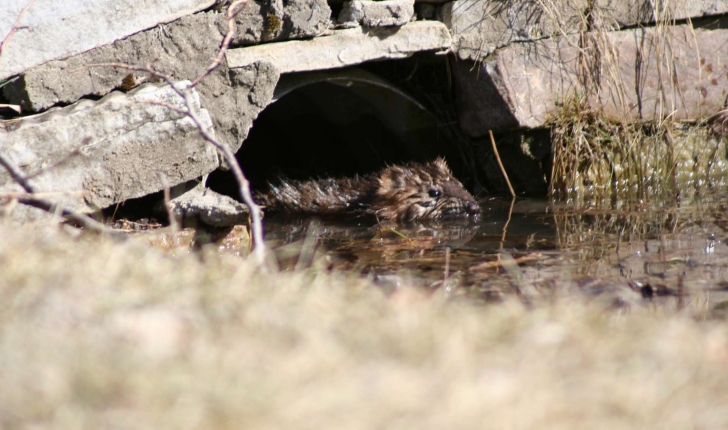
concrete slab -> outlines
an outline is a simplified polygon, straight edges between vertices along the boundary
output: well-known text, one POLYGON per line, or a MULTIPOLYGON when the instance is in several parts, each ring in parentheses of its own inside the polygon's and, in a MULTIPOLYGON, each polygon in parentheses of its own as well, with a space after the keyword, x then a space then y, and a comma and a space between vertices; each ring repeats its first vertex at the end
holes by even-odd
POLYGON ((232 45, 248 45, 266 42, 315 37, 324 33, 331 28, 331 10, 326 0, 271 0, 266 2, 250 1, 243 4, 240 11, 236 17, 237 33, 232 45))
POLYGON ((668 118, 690 121, 705 119, 722 109, 728 93, 728 30, 692 29, 686 25, 658 29, 644 28, 608 33, 601 47, 602 56, 585 58, 577 36, 515 44, 500 50, 491 60, 480 63, 461 61, 455 63, 454 72, 460 111, 460 124, 467 134, 474 137, 487 135, 488 130, 543 127, 559 110, 559 103, 577 94, 592 94, 588 101, 593 107, 602 109, 607 118, 617 121, 642 121, 668 118))
MULTIPOLYGON (((29 70, 14 82, 2 88, 3 94, 10 103, 20 104, 25 111, 39 111, 60 103, 72 103, 85 96, 102 96, 117 88, 124 88, 131 80, 132 86, 149 79, 147 73, 135 73, 130 75, 128 70, 111 67, 88 67, 92 64, 105 63, 121 63, 142 66, 155 59, 155 68, 180 80, 196 78, 207 66, 218 50, 227 26, 223 14, 211 12, 192 15, 152 30, 142 32, 121 40, 63 60, 52 61, 29 70)), ((203 105, 210 111, 219 139, 238 149, 257 115, 269 102, 278 79, 278 73, 270 65, 256 64, 232 74, 224 64, 197 86, 203 105)))
POLYGON ((492 0, 458 0, 443 5, 439 17, 453 31, 453 48, 461 59, 477 61, 485 58, 496 50, 515 42, 534 41, 546 38, 578 33, 586 29, 612 31, 642 23, 653 23, 658 20, 665 20, 671 23, 675 20, 713 16, 728 13, 728 0, 673 0, 662 9, 655 7, 655 2, 650 0, 598 0, 594 2, 586 0, 568 0, 560 2, 551 2, 547 9, 539 2, 522 0, 505 2, 492 0), (591 17, 587 23, 585 16, 591 17))
POLYGON ((329 69, 349 66, 373 60, 406 58, 416 52, 449 49, 451 41, 450 31, 441 23, 432 21, 410 23, 401 27, 357 28, 334 31, 332 35, 304 41, 290 41, 229 50, 227 54, 227 65, 232 69, 245 66, 258 61, 269 63, 281 73, 285 73, 329 69))
MULTIPOLYGON (((211 7, 216 0, 180 0, 160 2, 153 0, 79 0, 45 1, 41 0, 32 5, 20 23, 23 28, 18 30, 3 49, 3 53, 0 59, 0 80, 4 79, 51 60, 58 59, 81 53, 93 48, 111 43, 127 36, 211 7)), ((15 0, 0 0, 0 39, 6 36, 28 1, 15 0)))
MULTIPOLYGON (((184 108, 184 101, 169 87, 147 84, 128 94, 114 92, 97 102, 86 100, 64 108, 55 109, 38 115, 0 122, 0 151, 27 175, 34 175, 32 183, 40 193, 48 193, 47 199, 79 212, 87 213, 129 199, 143 196, 163 189, 166 182, 170 187, 201 176, 219 167, 219 159, 216 149, 203 139, 194 123, 188 118, 172 110, 153 103, 164 103, 177 108, 184 108)), ((4 170, 0 174, 0 192, 21 191, 4 170)), ((200 116, 204 126, 212 131, 212 122, 207 111, 201 108, 200 116)), ((13 214, 33 217, 35 209, 18 207, 13 214), (22 209, 29 210, 26 214, 17 214, 22 209)), ((194 103, 199 109, 199 98, 195 92, 194 103)), ((182 82, 177 85, 185 85, 190 82, 182 82)))

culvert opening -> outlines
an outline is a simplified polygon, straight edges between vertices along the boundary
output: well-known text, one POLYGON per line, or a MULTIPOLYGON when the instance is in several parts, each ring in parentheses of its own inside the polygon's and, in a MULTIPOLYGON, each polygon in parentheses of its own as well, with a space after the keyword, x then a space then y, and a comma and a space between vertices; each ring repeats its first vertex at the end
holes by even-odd
MULTIPOLYGON (((300 179, 349 176, 374 172, 388 165, 412 161, 423 162, 430 161, 440 155, 452 160, 459 157, 452 146, 447 145, 438 129, 438 119, 419 101, 392 83, 374 74, 361 69, 346 69, 335 71, 285 75, 278 84, 273 103, 263 110, 255 121, 237 157, 253 188, 260 189, 282 177, 300 179)), ((207 185, 217 191, 238 199, 237 186, 230 172, 217 171, 210 175, 207 185)))

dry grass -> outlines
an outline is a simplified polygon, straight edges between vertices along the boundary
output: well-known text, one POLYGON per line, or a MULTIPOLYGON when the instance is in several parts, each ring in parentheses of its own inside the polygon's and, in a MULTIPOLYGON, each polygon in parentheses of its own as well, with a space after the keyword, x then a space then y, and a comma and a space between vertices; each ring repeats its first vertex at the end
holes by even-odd
MULTIPOLYGON (((632 11, 647 28, 642 30, 646 35, 639 52, 640 61, 635 62, 638 72, 655 80, 655 120, 638 123, 630 111, 637 105, 641 109, 652 101, 639 96, 639 100, 630 101, 635 89, 634 77, 625 76, 624 68, 620 69, 620 47, 615 45, 609 35, 620 28, 609 7, 603 8, 596 2, 588 2, 589 8, 581 15, 579 25, 577 81, 572 94, 565 94, 560 113, 552 121, 552 137, 554 164, 550 192, 554 197, 582 204, 646 201, 655 202, 703 195, 707 188, 724 186, 728 177, 725 158, 726 141, 710 134, 699 113, 695 112, 691 124, 679 124, 674 119, 680 103, 685 103, 677 74, 677 62, 686 60, 679 55, 673 31, 677 17, 685 16, 688 2, 673 0, 644 3, 645 8, 632 11), (608 115, 601 109, 611 100, 617 107, 608 115)), ((559 5, 548 0, 536 0, 558 28, 566 28, 558 15, 559 5)), ((639 82, 639 91, 647 91, 643 82, 639 82)), ((696 54, 695 67, 699 68, 700 55, 696 54)), ((689 19, 685 24, 696 35, 689 19)))
POLYGON ((559 116, 553 120, 551 131, 554 159, 550 195, 580 206, 589 205, 618 207, 624 202, 676 202, 706 195, 725 186, 728 180, 728 163, 725 158, 727 140, 712 134, 704 124, 690 126, 674 124, 668 120, 660 123, 640 124, 615 123, 604 119, 599 110, 588 107, 583 98, 575 97, 563 103, 559 116))
POLYGON ((430 429, 505 428, 514 429, 725 428, 728 424, 728 329, 723 321, 700 321, 685 314, 639 307, 626 311, 609 311, 576 298, 537 304, 528 310, 516 300, 485 307, 425 295, 407 286, 388 297, 367 281, 353 276, 306 272, 262 274, 246 261, 209 252, 174 255, 134 242, 120 244, 97 238, 74 239, 52 230, 14 230, 0 226, 0 427, 11 429, 100 429, 107 428, 164 429, 405 428, 430 429))

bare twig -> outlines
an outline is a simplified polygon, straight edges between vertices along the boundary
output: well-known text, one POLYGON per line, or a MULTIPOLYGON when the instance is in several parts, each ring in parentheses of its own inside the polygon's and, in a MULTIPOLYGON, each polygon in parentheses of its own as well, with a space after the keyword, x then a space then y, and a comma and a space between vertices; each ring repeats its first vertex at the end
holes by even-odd
POLYGON ((65 219, 93 232, 109 234, 113 236, 118 236, 117 232, 86 216, 65 208, 58 204, 47 201, 35 195, 35 189, 20 169, 15 166, 0 153, 0 164, 10 175, 14 182, 21 186, 29 195, 16 197, 12 199, 25 205, 34 207, 43 210, 52 214, 58 214, 65 219))
POLYGON ((0 56, 1 56, 6 45, 17 31, 17 30, 21 28, 20 23, 22 19, 30 8, 35 2, 37 0, 30 0, 28 3, 18 16, 16 20, 8 33, 0 43, 0 56))
POLYGON ((171 229, 173 234, 177 234, 180 230, 178 221, 172 208, 170 186, 166 176, 162 172, 158 172, 158 176, 164 188, 163 191, 164 205, 168 216, 171 229))
POLYGON ((509 189, 512 197, 515 198, 516 196, 515 192, 511 184, 499 154, 492 131, 493 130, 489 130, 489 133, 494 153, 509 189))
POLYGON ((511 221, 513 210, 516 200, 517 199, 513 198, 510 205, 508 216, 508 218, 504 224, 499 249, 504 249, 504 245, 507 233, 507 229, 511 221))
POLYGON ((239 11, 239 6, 249 0, 237 0, 228 7, 227 17, 228 29, 226 34, 216 55, 206 69, 187 86, 176 85, 173 78, 156 70, 153 65, 156 60, 146 64, 144 68, 121 63, 105 63, 93 64, 86 67, 114 67, 132 71, 145 72, 156 78, 163 80, 179 96, 184 100, 186 109, 180 109, 161 103, 152 102, 169 108, 190 118, 193 122, 204 139, 223 154, 239 186, 239 193, 244 203, 248 206, 251 216, 251 227, 254 245, 253 252, 254 257, 258 263, 262 264, 265 259, 265 249, 262 230, 262 217, 261 208, 253 200, 249 182, 245 176, 231 148, 226 144, 218 141, 210 130, 203 125, 193 102, 192 96, 195 86, 220 66, 226 52, 236 33, 235 17, 239 11))
POLYGON ((229 5, 227 12, 227 18, 228 30, 222 42, 217 54, 204 72, 193 81, 191 85, 192 88, 196 87, 205 77, 219 67, 236 33, 236 29, 235 18, 239 11, 238 8, 242 4, 247 2, 247 0, 238 0, 229 5))
POLYGON ((12 110, 18 114, 21 114, 22 112, 22 108, 20 105, 12 104, 1 104, 0 102, 0 109, 8 109, 12 110))
MULTIPOLYGON (((26 180, 31 180, 43 174, 53 170, 61 166, 69 161, 73 158, 81 154, 81 149, 75 149, 63 158, 57 162, 45 168, 41 169, 34 173, 30 174, 26 176, 26 180)), ((86 137, 86 141, 83 145, 87 144, 90 139, 86 137)))
POLYGON ((35 188, 29 183, 24 174, 0 153, 0 164, 9 174, 14 181, 19 185, 27 192, 31 194, 36 192, 35 188))
MULTIPOLYGON (((253 253, 257 262, 264 263, 265 251, 262 230, 262 216, 260 207, 253 201, 250 185, 241 168, 231 148, 226 144, 218 141, 210 130, 203 125, 192 97, 195 86, 220 66, 226 52, 236 33, 235 17, 239 11, 239 6, 249 0, 237 0, 230 5, 227 12, 228 30, 216 55, 206 69, 187 86, 176 85, 172 77, 156 70, 153 65, 156 60, 151 61, 142 67, 119 63, 105 63, 93 64, 85 67, 111 67, 140 72, 145 72, 156 78, 163 80, 185 102, 185 109, 180 109, 164 103, 150 103, 166 107, 191 119, 204 139, 211 144, 223 154, 239 186, 239 190, 242 200, 249 208, 251 215, 251 226, 254 245, 253 253)), ((25 188, 28 193, 34 193, 33 189, 21 172, 13 170, 13 166, 5 166, 15 181, 25 188)), ((30 199, 24 198, 17 201, 36 206, 56 207, 48 202, 38 203, 39 199, 30 199)), ((70 211, 62 210, 62 215, 67 218, 75 217, 70 211)), ((26 9, 32 4, 35 0, 31 0, 26 9)), ((89 219, 82 216, 85 221, 89 219)))
POLYGON ((0 199, 6 199, 29 198, 39 198, 52 197, 65 196, 78 195, 83 196, 87 192, 79 190, 77 191, 67 191, 45 192, 28 193, 26 192, 12 192, 0 191, 0 199))

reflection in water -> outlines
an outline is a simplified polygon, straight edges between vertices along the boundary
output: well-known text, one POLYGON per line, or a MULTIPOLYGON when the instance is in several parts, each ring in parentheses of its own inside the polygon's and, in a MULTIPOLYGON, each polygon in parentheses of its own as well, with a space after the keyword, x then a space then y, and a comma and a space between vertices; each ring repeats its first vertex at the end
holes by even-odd
POLYGON ((579 210, 536 200, 503 201, 499 200, 482 201, 483 212, 477 220, 456 220, 425 224, 399 225, 370 225, 328 220, 267 220, 266 239, 275 251, 283 269, 321 263, 331 270, 357 271, 371 277, 387 288, 395 287, 403 276, 427 288, 435 289, 444 286, 443 291, 480 300, 498 300, 505 294, 516 294, 528 301, 532 295, 578 295, 597 298, 614 307, 634 303, 659 303, 680 307, 723 300, 728 287, 728 249, 726 245, 726 206, 719 197, 697 202, 661 206, 638 204, 624 204, 617 210, 587 208, 579 210))

